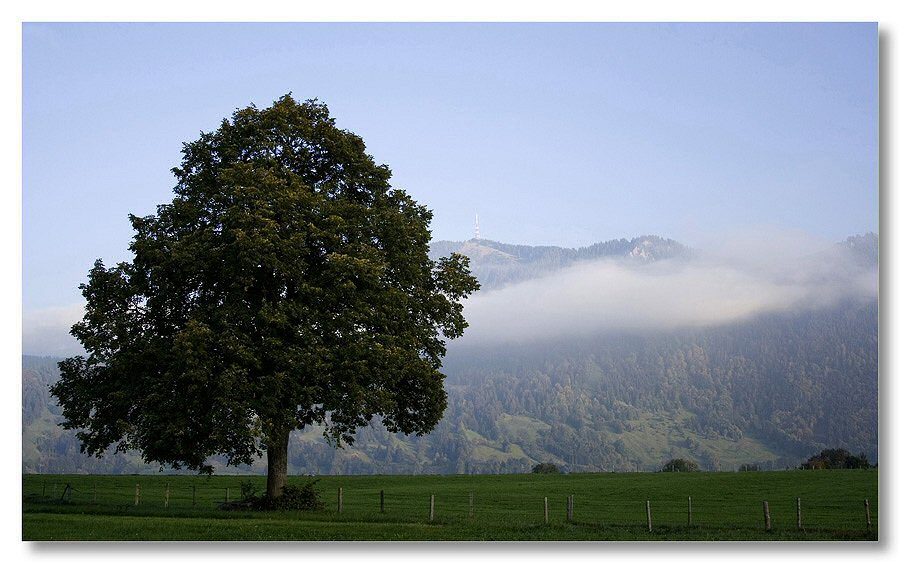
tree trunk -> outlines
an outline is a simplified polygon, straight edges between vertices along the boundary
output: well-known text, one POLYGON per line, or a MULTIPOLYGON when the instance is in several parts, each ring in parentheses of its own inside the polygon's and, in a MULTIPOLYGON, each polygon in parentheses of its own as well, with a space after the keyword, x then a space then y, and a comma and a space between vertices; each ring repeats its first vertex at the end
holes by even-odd
POLYGON ((283 488, 286 483, 288 454, 287 453, 290 430, 286 430, 270 436, 266 445, 268 467, 267 478, 267 485, 266 494, 271 498, 277 497, 283 495, 283 488))

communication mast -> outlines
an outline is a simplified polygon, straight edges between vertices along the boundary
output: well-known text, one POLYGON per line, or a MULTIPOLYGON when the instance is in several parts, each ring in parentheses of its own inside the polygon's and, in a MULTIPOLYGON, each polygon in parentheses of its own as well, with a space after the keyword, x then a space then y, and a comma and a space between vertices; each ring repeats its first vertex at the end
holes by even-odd
POLYGON ((480 235, 480 230, 477 211, 476 210, 475 217, 475 240, 480 240, 481 236, 480 235))

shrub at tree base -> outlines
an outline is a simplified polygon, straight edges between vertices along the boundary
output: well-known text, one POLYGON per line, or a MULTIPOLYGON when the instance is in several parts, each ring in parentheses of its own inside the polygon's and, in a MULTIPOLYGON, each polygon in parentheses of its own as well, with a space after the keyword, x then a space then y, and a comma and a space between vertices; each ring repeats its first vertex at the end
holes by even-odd
POLYGON ((308 482, 302 486, 286 485, 282 488, 282 495, 273 497, 268 495, 257 496, 255 486, 249 481, 241 484, 242 500, 238 502, 222 504, 222 508, 228 510, 256 510, 265 511, 288 510, 318 511, 324 509, 325 503, 320 497, 320 491, 314 487, 318 480, 308 482))

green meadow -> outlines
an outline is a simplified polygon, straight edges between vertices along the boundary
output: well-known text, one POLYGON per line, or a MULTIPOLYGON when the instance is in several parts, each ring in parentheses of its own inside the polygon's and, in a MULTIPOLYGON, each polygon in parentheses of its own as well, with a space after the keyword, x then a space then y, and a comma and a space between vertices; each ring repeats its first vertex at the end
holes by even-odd
POLYGON ((289 483, 301 485, 313 479, 326 505, 322 511, 251 512, 221 509, 224 502, 240 500, 243 488, 265 489, 264 476, 108 475, 23 475, 23 540, 30 540, 317 541, 339 540, 412 541, 654 541, 658 540, 731 541, 878 540, 878 470, 838 470, 828 471, 721 472, 715 473, 638 473, 376 476, 290 477, 289 483), (768 505, 770 526, 767 531, 763 504, 768 505))

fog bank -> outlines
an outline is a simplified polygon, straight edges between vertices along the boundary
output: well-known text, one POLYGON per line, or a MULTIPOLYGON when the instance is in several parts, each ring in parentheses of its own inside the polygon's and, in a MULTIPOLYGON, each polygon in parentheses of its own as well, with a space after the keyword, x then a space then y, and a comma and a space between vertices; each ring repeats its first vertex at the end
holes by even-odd
POLYGON ((700 251, 690 259, 646 263, 617 259, 607 259, 577 265, 546 277, 530 280, 496 290, 477 293, 465 303, 465 315, 470 325, 460 343, 518 342, 614 331, 666 330, 723 325, 747 319, 765 313, 826 307, 848 298, 872 298, 877 296, 877 273, 864 265, 847 248, 798 234, 780 233, 745 233, 715 241, 708 250, 700 251))

